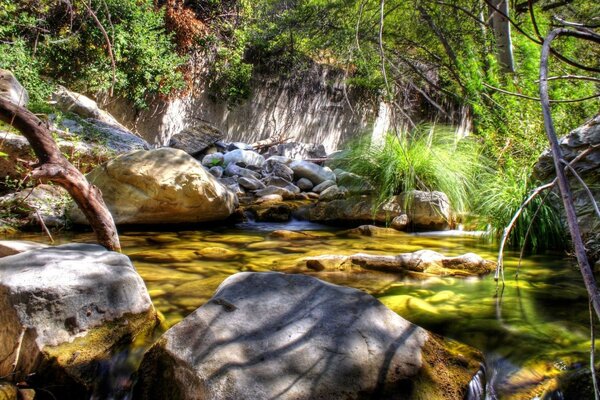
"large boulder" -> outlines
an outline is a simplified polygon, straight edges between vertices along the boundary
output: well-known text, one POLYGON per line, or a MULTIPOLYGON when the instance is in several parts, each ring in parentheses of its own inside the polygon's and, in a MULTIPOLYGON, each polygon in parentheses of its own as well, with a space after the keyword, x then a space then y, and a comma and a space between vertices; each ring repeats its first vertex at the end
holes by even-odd
POLYGON ((57 108, 64 112, 71 112, 83 118, 90 118, 95 119, 112 126, 118 127, 123 130, 127 130, 113 116, 106 111, 100 109, 95 101, 84 95, 76 92, 71 91, 59 85, 52 96, 57 108))
POLYGON ((335 182, 336 178, 335 174, 327 167, 322 167, 314 163, 307 161, 295 161, 290 164, 290 167, 293 171, 296 179, 305 178, 311 181, 315 186, 327 180, 331 180, 335 182))
MULTIPOLYGON (((193 223, 227 219, 233 212, 237 204, 237 197, 208 172, 199 162, 183 151, 170 148, 163 148, 149 151, 138 151, 118 157, 95 169, 86 176, 89 181, 101 189, 104 200, 114 219, 116 224, 150 224, 193 223)), ((75 207, 71 207, 68 214, 73 222, 82 224, 87 222, 82 213, 75 207)))
POLYGON ((20 83, 15 77, 11 71, 0 68, 0 97, 5 99, 17 105, 23 106, 27 106, 29 100, 29 96, 27 91, 20 83))
POLYGON ((480 368, 481 356, 477 351, 464 346, 461 351, 449 350, 449 342, 407 321, 383 305, 374 297, 355 289, 333 285, 308 276, 272 273, 239 273, 228 278, 219 287, 211 300, 164 334, 143 359, 134 393, 135 399, 282 399, 464 399, 470 381, 480 368))
POLYGON ((473 253, 468 253, 454 257, 448 257, 431 250, 420 250, 415 252, 396 255, 375 255, 358 253, 350 256, 334 255, 325 255, 307 258, 301 262, 309 269, 319 271, 327 271, 374 270, 400 274, 405 274, 411 272, 421 273, 429 275, 454 276, 464 277, 469 276, 481 276, 489 273, 495 269, 496 264, 492 261, 488 261, 473 253))
POLYGON ((172 136, 169 143, 169 146, 186 152, 191 155, 195 156, 210 146, 224 137, 223 133, 219 129, 208 123, 203 121, 195 121, 193 125, 172 136))
POLYGON ((452 217, 450 201, 445 193, 437 191, 429 192, 425 191, 413 190, 393 197, 388 200, 388 207, 393 206, 404 209, 413 228, 423 230, 441 230, 448 229, 452 224, 452 217))
MULTIPOLYGON (((597 204, 600 197, 600 114, 560 139, 559 143, 564 159, 569 162, 578 157, 578 161, 572 166, 590 189, 597 204)), ((573 198, 581 232, 585 237, 588 254, 592 261, 600 259, 600 221, 595 212, 588 194, 581 184, 572 174, 568 174, 573 194, 573 198)), ((555 176, 554 166, 551 153, 548 148, 540 157, 534 168, 534 174, 536 178, 544 182, 551 182, 555 176)), ((549 196, 548 200, 556 209, 564 211, 560 196, 549 196)), ((566 217, 563 212, 562 219, 566 227, 566 217)))
POLYGON ((127 257, 119 253, 111 252, 100 246, 87 244, 70 244, 25 252, 0 259, 0 360, 0 376, 9 377, 16 382, 26 379, 34 386, 44 387, 46 391, 67 390, 69 394, 55 393, 53 398, 90 398, 82 395, 91 390, 98 379, 99 368, 123 345, 131 342, 140 335, 148 334, 156 327, 157 317, 144 283, 127 257))

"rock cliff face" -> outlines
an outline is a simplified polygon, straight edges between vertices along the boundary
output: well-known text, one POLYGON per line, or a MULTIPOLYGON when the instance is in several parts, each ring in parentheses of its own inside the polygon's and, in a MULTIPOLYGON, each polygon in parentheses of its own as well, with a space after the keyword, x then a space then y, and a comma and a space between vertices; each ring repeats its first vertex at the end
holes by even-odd
MULTIPOLYGON (((167 101, 157 100, 146 110, 137 112, 123 102, 111 100, 104 105, 118 120, 143 135, 152 145, 167 145, 172 135, 192 126, 198 120, 209 122, 224 132, 228 141, 242 141, 250 143, 279 134, 299 142, 323 144, 328 151, 334 150, 342 143, 362 132, 372 130, 379 113, 379 104, 358 91, 346 88, 341 71, 315 64, 309 71, 291 81, 268 75, 256 75, 253 80, 251 97, 239 104, 232 107, 222 102, 215 102, 209 94, 207 88, 201 85, 186 97, 167 101)), ((388 126, 382 119, 377 128, 384 133, 388 126)))

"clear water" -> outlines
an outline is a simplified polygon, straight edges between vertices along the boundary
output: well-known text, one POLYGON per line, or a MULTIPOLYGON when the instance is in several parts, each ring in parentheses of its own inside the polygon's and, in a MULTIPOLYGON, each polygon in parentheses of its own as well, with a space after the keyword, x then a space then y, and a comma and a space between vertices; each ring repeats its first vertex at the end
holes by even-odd
MULTIPOLYGON (((395 254, 423 249, 431 249, 450 256, 473 252, 493 261, 496 257, 496 247, 474 235, 462 235, 458 232, 410 234, 401 233, 376 237, 347 237, 338 235, 339 230, 306 222, 297 221, 290 223, 245 223, 234 227, 172 232, 127 232, 120 235, 124 253, 128 255, 145 281, 156 308, 163 314, 167 327, 175 324, 209 299, 219 284, 229 275, 242 271, 276 271, 306 273, 334 283, 355 287, 373 294, 389 307, 405 318, 436 333, 467 343, 483 351, 486 356, 487 379, 493 386, 487 390, 502 398, 512 398, 517 393, 565 370, 586 364, 590 345, 587 297, 578 271, 562 253, 531 256, 523 260, 517 280, 518 254, 507 253, 505 259, 506 286, 499 296, 493 276, 464 279, 448 277, 433 277, 423 280, 402 279, 395 275, 378 272, 345 273, 339 272, 307 272, 301 261, 305 257, 326 254, 353 254, 358 252, 376 254, 395 254), (307 232, 308 238, 287 240, 272 236, 272 231, 281 229, 307 232)), ((94 242, 93 234, 70 234, 55 238, 59 242, 75 241, 94 242)), ((43 236, 22 235, 21 239, 45 241, 43 236)))

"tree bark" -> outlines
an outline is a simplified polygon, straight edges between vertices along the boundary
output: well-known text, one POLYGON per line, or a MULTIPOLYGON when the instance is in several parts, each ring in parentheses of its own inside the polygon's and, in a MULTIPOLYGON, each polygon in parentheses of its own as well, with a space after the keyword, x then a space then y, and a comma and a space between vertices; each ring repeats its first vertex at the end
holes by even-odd
POLYGON ((496 43, 496 57, 505 72, 514 72, 514 60, 512 48, 512 42, 510 34, 510 24, 508 19, 509 11, 508 0, 492 0, 491 2, 494 7, 489 7, 489 12, 491 19, 491 25, 493 30, 496 43), (496 11, 495 9, 501 10, 501 13, 496 11))
POLYGON ((31 173, 33 178, 56 183, 66 189, 88 220, 97 237, 98 242, 109 250, 120 251, 120 244, 117 232, 112 216, 106 207, 99 189, 88 182, 81 172, 74 167, 61 153, 50 132, 43 122, 27 109, 16 105, 4 98, 0 98, 0 119, 16 128, 24 135, 33 149, 39 161, 31 173))

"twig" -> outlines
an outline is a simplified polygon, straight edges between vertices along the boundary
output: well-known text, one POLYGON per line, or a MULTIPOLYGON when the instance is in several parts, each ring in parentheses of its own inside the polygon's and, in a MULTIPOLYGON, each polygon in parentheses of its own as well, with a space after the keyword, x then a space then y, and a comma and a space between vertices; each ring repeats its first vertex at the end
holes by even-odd
MULTIPOLYGON (((574 80, 586 80, 596 82, 600 82, 600 78, 591 77, 589 76, 575 75, 571 75, 567 74, 569 75, 564 75, 548 77, 547 79, 548 81, 555 80, 563 79, 574 80)), ((535 80, 534 83, 539 83, 539 80, 535 80)))
POLYGON ((51 244, 54 244, 54 240, 44 221, 39 212, 40 211, 36 209, 35 212, 35 214, 42 228, 45 233, 49 238, 51 244))
MULTIPOLYGON (((526 99, 531 100, 537 101, 541 101, 541 99, 537 97, 534 97, 517 93, 516 92, 512 92, 495 87, 483 82, 482 85, 489 88, 499 92, 505 94, 526 99)), ((577 99, 555 100, 549 100, 550 103, 571 103, 584 101, 600 97, 600 93, 599 93, 586 97, 577 99)))
POLYGON ((22 345, 25 333, 27 328, 23 326, 22 325, 20 334, 17 343, 15 359, 12 365, 12 370, 13 374, 15 372, 19 362, 22 345))

